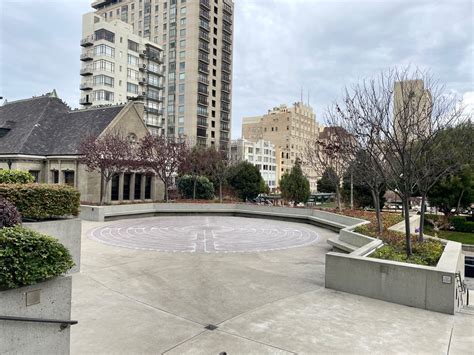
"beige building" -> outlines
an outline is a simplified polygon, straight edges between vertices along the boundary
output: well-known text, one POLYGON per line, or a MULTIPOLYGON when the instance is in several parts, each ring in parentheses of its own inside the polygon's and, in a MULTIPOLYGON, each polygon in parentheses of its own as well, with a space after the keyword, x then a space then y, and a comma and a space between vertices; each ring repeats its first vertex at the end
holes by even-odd
POLYGON ((230 143, 231 113, 231 92, 233 37, 233 0, 190 0, 100 0, 92 3, 97 15, 101 16, 107 21, 121 20, 131 25, 133 33, 161 46, 164 51, 166 85, 164 99, 165 117, 164 124, 166 133, 170 136, 187 136, 193 143, 203 145, 213 145, 228 149, 230 143))
POLYGON ((244 139, 238 139, 232 141, 231 145, 230 156, 231 161, 234 162, 246 161, 251 163, 259 169, 262 177, 266 184, 272 192, 276 190, 277 186, 277 181, 276 177, 277 171, 276 156, 275 145, 268 141, 262 140, 252 141, 244 139))
POLYGON ((163 71, 163 57, 162 48, 148 40, 133 34, 131 25, 116 19, 108 22, 101 17, 93 13, 83 15, 83 29, 81 42, 82 50, 80 58, 82 65, 80 72, 81 78, 80 88, 81 92, 80 104, 86 107, 127 102, 128 97, 143 97, 145 105, 145 112, 144 119, 151 132, 158 134, 162 132, 164 126, 163 117, 163 88, 164 84, 163 71))
MULTIPOLYGON (((142 138, 148 131, 143 121, 144 108, 142 102, 132 101, 126 104, 104 107, 95 107, 79 110, 72 110, 53 93, 41 96, 7 103, 0 107, 0 169, 15 169, 28 171, 34 176, 36 181, 41 183, 66 184, 73 186, 79 190, 83 202, 96 203, 100 202, 100 176, 98 172, 88 172, 85 166, 79 162, 78 147, 83 138, 90 135, 99 137, 108 132, 120 132, 134 139, 142 138)), ((113 203, 129 201, 150 201, 163 199, 163 183, 153 175, 130 172, 114 176, 108 187, 106 202, 113 203)))
POLYGON ((408 133, 409 137, 415 138, 422 136, 428 132, 430 127, 430 123, 432 98, 430 91, 425 89, 423 80, 407 80, 405 81, 395 82, 394 89, 394 105, 393 109, 395 132, 401 136, 408 133))
MULTIPOLYGON (((319 130, 316 116, 311 107, 299 102, 290 107, 285 105, 281 105, 270 110, 264 116, 248 117, 243 118, 242 127, 242 137, 246 139, 255 141, 262 139, 270 142, 275 145, 277 172, 276 175, 277 186, 282 175, 293 167, 295 161, 298 157, 303 160, 305 148, 309 141, 313 141, 318 138, 319 130)), ((303 166, 303 171, 309 180, 311 191, 316 191, 317 185, 317 174, 309 168, 303 166)))

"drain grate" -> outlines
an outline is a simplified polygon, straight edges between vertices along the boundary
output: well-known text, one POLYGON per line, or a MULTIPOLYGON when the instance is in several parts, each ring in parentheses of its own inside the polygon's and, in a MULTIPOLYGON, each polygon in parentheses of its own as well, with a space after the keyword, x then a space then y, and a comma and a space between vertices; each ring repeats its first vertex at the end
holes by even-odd
POLYGON ((211 324, 209 324, 204 327, 205 329, 213 331, 214 330, 218 328, 218 326, 211 324))

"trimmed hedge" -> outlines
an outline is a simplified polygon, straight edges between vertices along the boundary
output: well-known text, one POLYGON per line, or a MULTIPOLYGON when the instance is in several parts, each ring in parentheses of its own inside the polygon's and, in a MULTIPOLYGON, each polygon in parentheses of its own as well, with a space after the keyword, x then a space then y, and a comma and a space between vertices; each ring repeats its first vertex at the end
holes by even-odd
POLYGON ((470 233, 474 233, 474 222, 473 222, 466 220, 466 217, 462 216, 453 216, 450 221, 452 224, 455 230, 459 232, 470 233))
POLYGON ((42 220, 52 218, 72 215, 76 217, 79 213, 80 201, 80 193, 75 189, 66 185, 38 184, 33 183, 27 184, 0 184, 0 195, 15 205, 23 218, 38 220, 42 220))
POLYGON ((69 252, 63 245, 53 238, 22 227, 17 226, 13 227, 0 229, 0 289, 11 289, 31 285, 60 275, 66 272, 75 265, 69 252))
POLYGON ((7 184, 23 184, 30 183, 34 182, 34 178, 28 171, 16 170, 0 170, 0 184, 6 183, 7 184))
MULTIPOLYGON (((196 199, 212 199, 214 196, 214 186, 212 182, 210 182, 208 178, 204 176, 197 176, 196 181, 196 199)), ((194 180, 192 176, 188 175, 185 175, 178 179, 177 186, 179 191, 183 198, 193 198, 194 180)))

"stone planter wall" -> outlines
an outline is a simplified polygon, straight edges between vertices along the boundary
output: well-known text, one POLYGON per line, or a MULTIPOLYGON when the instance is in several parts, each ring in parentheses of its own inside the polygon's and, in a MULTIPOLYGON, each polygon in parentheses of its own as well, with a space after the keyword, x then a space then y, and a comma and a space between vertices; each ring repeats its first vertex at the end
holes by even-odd
POLYGON ((332 289, 395 303, 443 313, 453 314, 457 308, 456 279, 455 274, 459 272, 464 276, 464 258, 460 243, 448 242, 436 267, 431 267, 379 259, 362 256, 358 249, 350 254, 346 254, 330 252, 326 256, 325 279, 325 287, 332 289))
MULTIPOLYGON (((47 319, 70 320, 71 314, 71 300, 72 276, 56 277, 51 280, 34 285, 11 290, 0 291, 0 315, 47 319), (36 303, 27 306, 27 297, 29 302, 36 303), (39 300, 35 299, 39 292, 39 300)), ((0 320, 0 354, 69 354, 70 344, 70 327, 61 330, 60 324, 50 323, 25 322, 21 321, 0 320)))
POLYGON ((71 219, 65 219, 23 223, 24 227, 31 229, 37 232, 51 236, 59 240, 70 252, 75 263, 75 266, 68 272, 71 273, 79 272, 80 270, 81 243, 82 225, 80 218, 73 218, 71 219))

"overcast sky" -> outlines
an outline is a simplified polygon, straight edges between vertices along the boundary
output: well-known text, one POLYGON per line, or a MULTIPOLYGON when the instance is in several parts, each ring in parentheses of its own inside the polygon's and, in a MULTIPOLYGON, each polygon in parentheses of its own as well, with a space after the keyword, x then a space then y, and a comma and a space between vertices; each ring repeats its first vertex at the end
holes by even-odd
MULTIPOLYGON (((382 70, 396 66, 411 65, 430 70, 432 74, 446 84, 447 89, 464 98, 466 104, 474 104, 474 49, 473 0, 440 0, 436 1, 406 0, 321 1, 313 0, 235 0, 235 26, 232 136, 236 139, 241 133, 241 117, 264 114, 268 109, 283 103, 290 104, 299 100, 303 86, 305 102, 309 91, 310 104, 314 107, 318 121, 323 121, 325 108, 339 97, 343 88, 361 79, 372 77, 382 70)), ((54 88, 69 105, 77 108, 79 99, 81 15, 91 10, 91 0, 0 0, 0 96, 12 100, 42 94, 54 88)))

